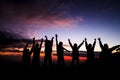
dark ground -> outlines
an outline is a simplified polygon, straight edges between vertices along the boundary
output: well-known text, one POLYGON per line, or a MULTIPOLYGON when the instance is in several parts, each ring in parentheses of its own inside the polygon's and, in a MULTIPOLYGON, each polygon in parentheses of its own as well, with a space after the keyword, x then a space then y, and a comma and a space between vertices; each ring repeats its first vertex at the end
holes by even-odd
POLYGON ((47 79, 53 80, 54 79, 58 80, 63 79, 69 79, 73 78, 74 80, 82 78, 83 79, 91 78, 91 79, 95 78, 94 79, 105 77, 113 77, 114 74, 116 77, 114 78, 118 77, 120 77, 116 75, 119 75, 120 71, 120 65, 111 65, 113 64, 108 65, 92 64, 80 64, 79 66, 69 67, 71 66, 63 67, 59 67, 56 65, 51 66, 53 67, 46 67, 46 68, 42 66, 42 67, 37 68, 33 69, 32 67, 27 67, 27 68, 21 64, 19 63, 9 61, 1 59, 0 60, 0 78, 2 79, 3 76, 3 79, 23 79, 21 80, 28 79, 26 80, 31 79, 33 78, 34 80, 39 79, 39 80, 42 79, 44 80, 47 79))

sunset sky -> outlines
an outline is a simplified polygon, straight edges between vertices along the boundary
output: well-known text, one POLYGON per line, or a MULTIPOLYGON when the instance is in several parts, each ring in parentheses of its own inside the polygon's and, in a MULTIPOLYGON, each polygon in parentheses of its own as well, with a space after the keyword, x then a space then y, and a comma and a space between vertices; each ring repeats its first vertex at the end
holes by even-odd
MULTIPOLYGON (((110 47, 120 44, 120 4, 119 0, 0 0, 0 32, 5 33, 3 32, 8 32, 12 34, 17 34, 12 36, 14 36, 14 37, 18 36, 22 36, 18 38, 32 39, 34 37, 37 39, 44 38, 45 34, 46 35, 50 38, 56 35, 54 34, 58 34, 58 40, 63 41, 64 45, 69 45, 68 42, 68 38, 71 39, 71 42, 80 44, 86 36, 87 40, 88 38, 88 43, 93 43, 95 37, 96 38, 101 37, 103 43, 108 43, 110 47)), ((100 51, 99 45, 97 40, 96 48, 95 49, 96 51, 100 51)), ((86 50, 84 45, 81 49, 82 50, 86 50)))

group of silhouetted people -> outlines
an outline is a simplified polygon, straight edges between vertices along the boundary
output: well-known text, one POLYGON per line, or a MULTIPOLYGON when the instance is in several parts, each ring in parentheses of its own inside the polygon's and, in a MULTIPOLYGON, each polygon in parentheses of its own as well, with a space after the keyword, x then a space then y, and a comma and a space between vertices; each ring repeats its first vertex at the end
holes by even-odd
POLYGON ((41 44, 36 43, 36 46, 35 43, 35 38, 33 38, 33 42, 31 50, 28 49, 28 44, 27 42, 25 48, 24 46, 23 54, 22 61, 25 67, 26 65, 28 67, 30 65, 31 61, 31 54, 33 53, 32 63, 33 67, 39 67, 40 63, 39 61, 40 59, 39 55, 40 56, 41 49, 43 41, 43 39, 41 39, 41 44))
MULTIPOLYGON (((43 65, 46 66, 52 66, 52 51, 53 41, 54 37, 53 36, 51 40, 49 40, 46 35, 45 38, 45 40, 41 39, 40 42, 40 44, 36 43, 35 38, 33 38, 32 48, 29 51, 28 47, 28 43, 26 43, 26 44, 23 51, 23 60, 22 58, 23 63, 25 66, 29 66, 31 63, 31 55, 33 52, 32 62, 32 66, 35 67, 39 67, 40 65, 40 54, 43 42, 45 42, 45 46, 44 53, 45 51, 44 61, 43 65)), ((87 61, 84 63, 87 63, 94 64, 96 60, 94 52, 95 47, 96 43, 96 39, 95 38, 93 44, 88 44, 86 37, 78 46, 75 42, 73 46, 71 42, 69 38, 68 40, 69 44, 72 50, 72 57, 71 66, 78 65, 79 65, 79 49, 84 43, 85 41, 85 45, 87 53, 87 61)), ((98 39, 101 50, 101 52, 98 59, 97 60, 98 63, 103 64, 109 64, 113 63, 117 62, 115 63, 120 63, 120 52, 116 53, 113 56, 112 52, 113 50, 120 51, 120 45, 117 45, 111 48, 108 47, 108 44, 104 44, 103 46, 101 39, 99 37, 98 39)), ((63 47, 63 42, 58 42, 58 35, 56 34, 55 36, 56 40, 56 44, 57 60, 58 66, 65 66, 64 54, 64 50, 68 52, 71 52, 63 47)))

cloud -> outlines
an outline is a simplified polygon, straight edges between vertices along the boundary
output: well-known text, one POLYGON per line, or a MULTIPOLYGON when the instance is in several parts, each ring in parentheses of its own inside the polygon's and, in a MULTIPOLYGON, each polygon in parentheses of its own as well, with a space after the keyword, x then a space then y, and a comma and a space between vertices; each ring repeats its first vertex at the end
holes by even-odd
POLYGON ((31 44, 32 42, 32 40, 30 39, 24 39, 24 37, 23 37, 18 34, 16 34, 12 32, 6 32, 0 31, 0 51, 5 49, 12 48, 10 49, 15 48, 22 48, 25 44, 26 42, 31 44))
POLYGON ((76 18, 68 18, 70 17, 65 18, 61 18, 61 16, 55 15, 51 16, 50 16, 46 18, 40 17, 42 16, 38 17, 37 17, 26 20, 27 24, 36 25, 37 28, 37 25, 42 28, 49 27, 60 27, 67 28, 68 26, 68 28, 72 27, 76 27, 73 25, 76 25, 84 20, 81 16, 77 16, 76 18))
POLYGON ((32 35, 32 37, 37 34, 37 35, 42 33, 42 31, 50 28, 54 29, 55 28, 72 28, 76 27, 76 25, 85 20, 84 19, 84 18, 80 16, 70 16, 73 14, 70 14, 71 7, 74 5, 73 0, 69 1, 53 0, 52 1, 46 0, 1 0, 0 3, 0 25, 1 25, 0 27, 2 31, 6 31, 13 32, 22 36, 27 37, 32 35))

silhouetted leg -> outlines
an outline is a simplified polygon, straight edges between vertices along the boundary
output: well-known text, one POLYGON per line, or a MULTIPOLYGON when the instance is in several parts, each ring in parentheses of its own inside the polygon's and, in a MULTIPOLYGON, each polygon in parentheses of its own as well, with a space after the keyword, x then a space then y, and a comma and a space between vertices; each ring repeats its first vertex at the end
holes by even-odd
POLYGON ((49 66, 53 67, 52 66, 52 57, 50 55, 49 60, 49 66))
POLYGON ((65 64, 64 58, 63 56, 61 61, 64 68, 65 64))
POLYGON ((60 58, 58 56, 58 66, 60 66, 60 58))
POLYGON ((73 66, 75 60, 76 59, 72 58, 71 66, 73 66))
POLYGON ((78 58, 77 56, 76 61, 77 67, 79 64, 79 56, 78 58))
POLYGON ((44 65, 46 68, 47 64, 47 57, 45 55, 44 60, 44 65))

